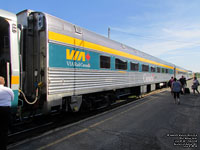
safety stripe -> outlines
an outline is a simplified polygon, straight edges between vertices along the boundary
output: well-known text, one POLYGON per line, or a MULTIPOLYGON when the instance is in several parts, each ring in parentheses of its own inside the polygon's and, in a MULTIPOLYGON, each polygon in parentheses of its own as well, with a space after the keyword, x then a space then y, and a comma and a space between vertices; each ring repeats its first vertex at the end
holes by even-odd
POLYGON ((109 53, 111 54, 120 56, 140 61, 147 63, 149 63, 160 66, 172 69, 174 69, 174 67, 166 65, 150 60, 137 56, 124 52, 114 49, 110 48, 100 45, 86 41, 85 41, 75 38, 65 35, 57 33, 50 31, 48 32, 49 36, 49 39, 52 40, 56 41, 73 45, 78 46, 85 47, 85 48, 97 50, 103 52, 109 53))
POLYGON ((12 76, 11 79, 11 84, 19 84, 19 76, 12 76))

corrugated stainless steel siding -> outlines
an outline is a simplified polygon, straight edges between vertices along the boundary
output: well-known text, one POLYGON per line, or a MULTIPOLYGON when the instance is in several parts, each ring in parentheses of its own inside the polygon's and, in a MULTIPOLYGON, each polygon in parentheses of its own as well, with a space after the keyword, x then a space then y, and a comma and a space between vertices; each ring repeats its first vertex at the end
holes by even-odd
POLYGON ((51 94, 65 93, 66 94, 72 94, 76 95, 82 93, 89 93, 95 91, 100 91, 106 88, 115 86, 120 85, 125 86, 125 82, 127 79, 128 74, 127 73, 123 73, 111 71, 83 70, 75 69, 62 69, 50 68, 49 70, 48 77, 49 81, 48 93, 51 94))
POLYGON ((60 68, 62 69, 54 68, 49 68, 48 75, 48 80, 49 84, 48 89, 48 93, 49 95, 56 94, 62 94, 66 96, 73 95, 84 94, 101 91, 115 89, 133 86, 148 84, 154 83, 162 81, 167 81, 170 76, 166 74, 162 75, 163 74, 157 74, 151 79, 152 74, 150 73, 132 72, 125 72, 106 70, 96 70, 74 69, 68 69, 60 68), (146 77, 148 77, 152 80, 145 80, 146 77))

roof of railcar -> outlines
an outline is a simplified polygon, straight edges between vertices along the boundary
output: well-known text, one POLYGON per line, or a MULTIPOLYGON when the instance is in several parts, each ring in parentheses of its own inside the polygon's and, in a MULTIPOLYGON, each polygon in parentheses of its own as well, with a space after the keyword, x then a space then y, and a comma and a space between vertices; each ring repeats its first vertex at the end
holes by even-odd
MULTIPOLYGON (((84 38, 86 41, 90 38, 90 42, 97 43, 95 44, 100 44, 104 46, 118 50, 134 55, 151 60, 160 63, 171 66, 175 66, 174 64, 170 63, 153 56, 138 50, 131 47, 123 44, 119 42, 107 38, 94 32, 88 30, 80 27, 84 38), (90 35, 91 37, 89 37, 90 35)), ((48 14, 45 14, 47 17, 48 18, 55 20, 52 26, 60 26, 62 24, 66 24, 67 26, 71 26, 71 30, 73 28, 74 30, 74 26, 78 26, 76 25, 71 23, 56 17, 48 14)), ((63 28, 63 33, 66 32, 63 28)), ((70 31, 73 32, 74 32, 75 35, 75 31, 70 31)))
POLYGON ((143 52, 121 43, 113 40, 101 35, 83 28, 69 22, 59 18, 46 13, 41 12, 39 13, 43 13, 47 18, 47 20, 55 20, 51 22, 48 22, 48 26, 53 26, 60 29, 60 34, 64 34, 66 32, 63 28, 67 27, 71 28, 71 36, 72 34, 76 37, 75 32, 74 26, 79 27, 81 30, 84 41, 88 41, 97 44, 114 49, 127 53, 143 58, 157 62, 162 64, 167 65, 174 67, 175 65, 171 63, 167 62, 156 57, 143 52))
POLYGON ((0 13, 3 18, 6 18, 10 20, 17 21, 17 19, 16 14, 10 12, 0 9, 0 13))

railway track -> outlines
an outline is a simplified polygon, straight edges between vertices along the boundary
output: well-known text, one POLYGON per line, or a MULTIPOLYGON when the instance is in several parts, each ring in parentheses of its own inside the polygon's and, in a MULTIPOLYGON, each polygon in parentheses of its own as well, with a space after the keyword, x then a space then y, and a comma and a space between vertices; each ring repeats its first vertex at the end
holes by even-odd
POLYGON ((47 116, 41 115, 34 117, 26 119, 24 122, 12 126, 11 130, 8 136, 9 139, 8 144, 10 145, 14 145, 19 142, 22 141, 38 136, 48 131, 77 122, 86 118, 88 118, 104 112, 118 107, 131 102, 142 98, 168 89, 164 88, 163 89, 154 91, 146 94, 139 97, 131 96, 123 97, 123 100, 119 100, 109 106, 103 107, 97 109, 92 111, 72 113, 68 112, 64 113, 53 113, 47 116))

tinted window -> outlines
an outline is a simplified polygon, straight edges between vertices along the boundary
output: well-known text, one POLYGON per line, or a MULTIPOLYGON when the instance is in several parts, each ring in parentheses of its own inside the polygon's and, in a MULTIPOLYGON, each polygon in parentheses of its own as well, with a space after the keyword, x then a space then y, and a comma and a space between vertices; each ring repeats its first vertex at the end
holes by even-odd
POLYGON ((106 56, 100 56, 100 68, 105 68, 110 69, 110 57, 106 56))
POLYGON ((166 69, 166 73, 169 73, 169 71, 170 70, 166 69))
POLYGON ((127 70, 127 62, 117 58, 115 60, 115 67, 116 69, 127 70))
POLYGON ((139 64, 137 63, 132 63, 131 61, 130 66, 131 71, 138 71, 139 69, 139 64))
POLYGON ((156 71, 155 67, 151 67, 151 72, 155 72, 156 71))
POLYGON ((144 65, 143 63, 142 67, 142 71, 148 72, 149 70, 149 66, 148 65, 144 65))
POLYGON ((161 72, 161 68, 157 67, 157 72, 160 73, 161 72))
POLYGON ((162 69, 162 73, 165 73, 165 69, 163 67, 162 69))

